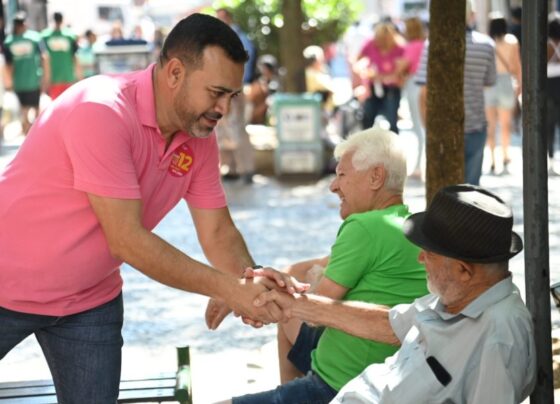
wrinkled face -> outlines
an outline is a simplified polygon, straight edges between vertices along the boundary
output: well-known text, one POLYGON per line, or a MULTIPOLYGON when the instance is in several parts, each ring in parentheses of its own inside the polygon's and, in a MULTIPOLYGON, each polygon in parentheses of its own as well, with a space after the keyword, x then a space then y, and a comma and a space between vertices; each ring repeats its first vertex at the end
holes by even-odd
POLYGON ((232 98, 240 94, 242 86, 243 65, 234 62, 228 58, 223 50, 218 47, 212 46, 206 48, 203 53, 201 65, 195 68, 185 65, 187 71, 183 81, 174 95, 173 106, 177 129, 188 133, 192 136, 201 138, 208 137, 214 129, 219 120, 228 113, 232 98))
POLYGON ((427 277, 428 287, 429 291, 435 295, 439 296, 443 304, 447 306, 457 302, 464 296, 464 291, 459 279, 459 274, 460 266, 456 260, 428 251, 422 250, 419 255, 418 261, 425 265, 427 277))
POLYGON ((330 186, 331 192, 336 193, 340 199, 340 216, 345 220, 350 214, 365 212, 370 210, 370 203, 372 192, 369 179, 370 170, 368 169, 359 171, 355 169, 352 160, 353 152, 347 152, 341 157, 336 169, 336 176, 330 186))

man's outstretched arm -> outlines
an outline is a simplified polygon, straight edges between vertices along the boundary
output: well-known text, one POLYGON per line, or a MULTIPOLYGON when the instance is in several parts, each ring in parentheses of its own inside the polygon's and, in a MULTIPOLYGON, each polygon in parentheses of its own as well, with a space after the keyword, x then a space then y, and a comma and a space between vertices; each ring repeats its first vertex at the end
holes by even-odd
POLYGON ((261 307, 271 302, 278 304, 284 311, 285 317, 296 318, 315 324, 335 328, 355 336, 393 345, 400 345, 400 341, 394 333, 389 320, 389 308, 384 306, 361 302, 351 301, 341 301, 322 296, 310 294, 303 294, 289 295, 275 290, 271 290, 260 295, 255 301, 256 306, 261 307))

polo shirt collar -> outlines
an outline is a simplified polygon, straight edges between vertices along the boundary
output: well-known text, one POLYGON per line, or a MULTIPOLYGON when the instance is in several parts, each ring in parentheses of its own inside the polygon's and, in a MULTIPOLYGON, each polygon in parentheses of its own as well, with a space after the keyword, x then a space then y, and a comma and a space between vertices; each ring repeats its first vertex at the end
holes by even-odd
POLYGON ((139 73, 137 83, 136 101, 138 108, 140 122, 144 125, 158 129, 156 114, 153 85, 153 72, 155 68, 155 63, 152 63, 144 70, 139 73))
POLYGON ((474 319, 480 316, 486 309, 512 294, 513 291, 518 289, 513 284, 511 273, 508 277, 497 283, 484 292, 468 305, 459 313, 453 314, 445 311, 445 308, 438 298, 431 302, 430 307, 435 312, 444 320, 448 320, 460 315, 474 319))

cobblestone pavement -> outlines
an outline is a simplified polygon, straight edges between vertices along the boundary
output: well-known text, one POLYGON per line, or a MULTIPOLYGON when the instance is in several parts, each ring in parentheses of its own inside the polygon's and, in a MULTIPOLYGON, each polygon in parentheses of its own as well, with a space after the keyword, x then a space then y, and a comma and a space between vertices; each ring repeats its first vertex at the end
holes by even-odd
MULTIPOLYGON (((218 331, 207 331, 203 318, 207 298, 171 289, 156 283, 128 266, 124 266, 122 272, 125 283, 124 291, 125 309, 123 375, 130 376, 174 369, 176 361, 174 347, 188 344, 195 349, 193 364, 201 370, 198 381, 195 370, 195 397, 200 404, 248 391, 274 386, 278 379, 273 370, 267 373, 264 381, 259 384, 258 368, 274 369, 274 346, 275 327, 271 326, 256 330, 243 325, 236 318, 227 318, 218 331)), ((341 222, 338 213, 338 199, 328 191, 329 177, 306 183, 283 182, 271 177, 256 176, 254 185, 247 186, 237 182, 225 184, 233 217, 244 236, 256 262, 278 268, 295 261, 327 254, 341 222)), ((523 236, 522 177, 520 137, 513 137, 511 175, 484 175, 480 184, 495 191, 513 207, 515 218, 515 230, 523 236)), ((50 376, 35 339, 29 337, 0 362, 0 380, 18 380, 50 376)), ((186 205, 181 202, 157 227, 156 232, 168 241, 196 259, 205 260, 196 239, 186 205)), ((549 214, 551 282, 560 281, 560 177, 549 177, 549 214)), ((413 212, 424 209, 424 184, 419 180, 409 179, 405 192, 405 200, 413 212)), ((21 139, 7 139, 0 155, 0 167, 6 164, 14 154, 21 139)), ((524 290, 523 253, 510 262, 515 282, 524 290)), ((415 139, 411 133, 406 131, 402 134, 410 146, 410 155, 415 149, 415 139)), ((555 309, 551 309, 553 326, 558 329, 560 318, 555 309)))

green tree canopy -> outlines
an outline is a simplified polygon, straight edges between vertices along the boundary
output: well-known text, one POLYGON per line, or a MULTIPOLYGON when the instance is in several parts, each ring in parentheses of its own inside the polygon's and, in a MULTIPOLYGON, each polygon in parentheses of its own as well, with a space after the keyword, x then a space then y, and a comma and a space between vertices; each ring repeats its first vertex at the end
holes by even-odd
MULTIPOLYGON (((235 21, 246 33, 256 46, 260 54, 270 54, 280 57, 280 30, 284 24, 284 17, 282 13, 282 0, 218 0, 213 3, 214 9, 224 7, 231 9, 235 21)), ((301 32, 304 46, 315 44, 320 45, 338 40, 349 26, 355 21, 362 7, 360 3, 353 0, 286 0, 290 1, 301 1, 304 18, 301 32)))

